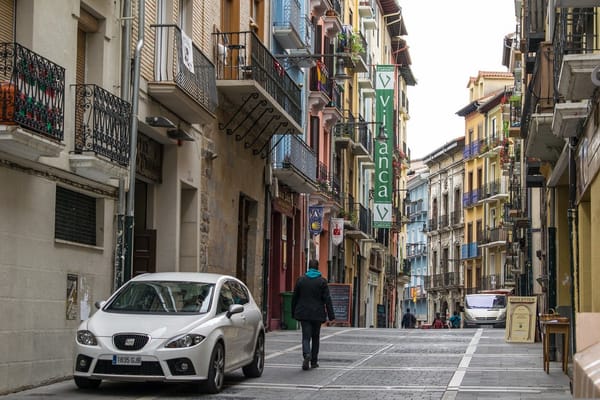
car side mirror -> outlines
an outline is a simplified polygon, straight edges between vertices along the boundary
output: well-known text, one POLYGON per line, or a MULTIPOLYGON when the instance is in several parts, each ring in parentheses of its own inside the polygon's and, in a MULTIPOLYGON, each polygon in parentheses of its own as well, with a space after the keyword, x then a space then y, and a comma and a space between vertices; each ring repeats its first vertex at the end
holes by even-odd
POLYGON ((102 300, 104 301, 96 301, 94 304, 96 308, 96 309, 100 309, 105 305, 106 301, 102 300))
POLYGON ((244 309, 243 305, 237 304, 234 304, 230 305, 228 310, 226 314, 227 318, 229 318, 234 314, 240 313, 244 311, 244 309))

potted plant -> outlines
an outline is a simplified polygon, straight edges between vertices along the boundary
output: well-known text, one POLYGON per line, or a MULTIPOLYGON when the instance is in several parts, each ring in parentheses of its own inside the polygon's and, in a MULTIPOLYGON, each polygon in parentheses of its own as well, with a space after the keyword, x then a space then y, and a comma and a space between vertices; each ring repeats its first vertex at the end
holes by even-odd
POLYGON ((360 34, 350 31, 346 31, 339 32, 337 36, 338 40, 338 46, 343 49, 343 52, 350 53, 353 55, 357 55, 363 52, 364 50, 360 34))

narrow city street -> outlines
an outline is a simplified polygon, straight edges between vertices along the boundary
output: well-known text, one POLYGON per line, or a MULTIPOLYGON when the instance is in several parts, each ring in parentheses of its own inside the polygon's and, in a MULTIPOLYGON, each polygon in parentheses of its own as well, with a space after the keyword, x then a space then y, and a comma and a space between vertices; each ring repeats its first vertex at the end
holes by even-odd
POLYGON ((487 399, 570 399, 569 378, 562 372, 560 362, 551 361, 549 374, 545 373, 542 364, 542 343, 505 343, 503 329, 472 329, 414 330, 325 327, 322 332, 320 367, 306 371, 301 370, 300 330, 275 331, 268 333, 266 344, 266 365, 263 377, 252 380, 244 379, 241 371, 227 376, 225 390, 217 395, 200 395, 190 385, 136 384, 103 382, 99 389, 91 391, 78 390, 70 380, 0 397, 1 400, 46 399, 140 399, 227 399, 231 400, 272 399, 350 400, 355 399, 457 399, 464 400, 487 399))

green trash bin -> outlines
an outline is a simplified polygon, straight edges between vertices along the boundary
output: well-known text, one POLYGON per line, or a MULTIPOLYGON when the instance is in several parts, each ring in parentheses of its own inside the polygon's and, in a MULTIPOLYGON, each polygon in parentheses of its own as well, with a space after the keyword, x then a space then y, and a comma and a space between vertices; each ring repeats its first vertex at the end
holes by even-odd
POLYGON ((289 330, 298 330, 298 322, 292 316, 292 300, 293 292, 282 292, 281 295, 283 300, 282 315, 282 329, 289 330))

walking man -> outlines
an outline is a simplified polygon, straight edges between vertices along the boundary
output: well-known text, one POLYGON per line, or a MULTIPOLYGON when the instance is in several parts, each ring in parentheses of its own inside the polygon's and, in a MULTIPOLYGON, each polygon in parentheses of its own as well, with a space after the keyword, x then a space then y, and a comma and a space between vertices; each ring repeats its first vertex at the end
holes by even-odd
POLYGON ((405 313, 402 319, 401 324, 402 328, 406 328, 406 329, 410 328, 414 328, 416 324, 416 317, 411 313, 409 308, 407 308, 405 313))
POLYGON ((309 370, 309 363, 312 368, 318 368, 318 359, 320 340, 320 334, 321 324, 328 319, 331 321, 335 319, 332 303, 327 282, 318 269, 319 261, 314 259, 309 261, 309 268, 305 275, 300 277, 296 283, 292 298, 292 317, 300 321, 302 332, 302 347, 303 359, 302 370, 309 370))

